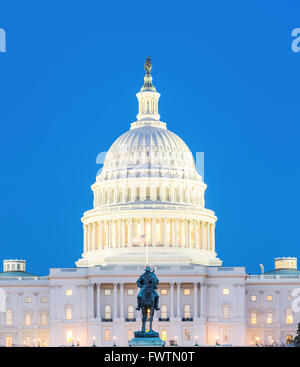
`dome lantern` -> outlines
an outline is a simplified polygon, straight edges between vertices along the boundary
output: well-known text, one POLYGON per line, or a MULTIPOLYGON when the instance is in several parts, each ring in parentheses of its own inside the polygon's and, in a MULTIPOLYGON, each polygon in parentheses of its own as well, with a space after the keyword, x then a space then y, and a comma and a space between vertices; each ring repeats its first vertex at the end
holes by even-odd
MULTIPOLYGON (((158 102, 160 95, 156 90, 152 83, 152 75, 151 77, 152 64, 149 56, 148 56, 145 63, 145 69, 146 73, 144 79, 144 84, 139 93, 136 95, 138 99, 139 103, 139 112, 137 116, 138 121, 145 121, 149 122, 154 121, 160 121, 160 116, 158 113, 158 102)), ((134 127, 142 126, 144 125, 137 122, 134 127)))

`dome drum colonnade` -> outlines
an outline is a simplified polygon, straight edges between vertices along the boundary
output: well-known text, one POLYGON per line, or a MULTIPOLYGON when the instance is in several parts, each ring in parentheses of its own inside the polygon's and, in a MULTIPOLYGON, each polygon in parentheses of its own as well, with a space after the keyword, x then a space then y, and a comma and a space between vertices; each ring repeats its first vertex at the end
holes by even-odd
POLYGON ((92 187, 94 195, 94 209, 85 212, 82 219, 84 232, 84 251, 81 259, 77 262, 77 266, 106 265, 116 263, 141 263, 145 258, 145 244, 150 248, 149 253, 150 260, 155 264, 168 262, 181 263, 193 262, 205 265, 221 265, 221 261, 215 257, 215 223, 217 219, 213 211, 206 209, 204 197, 206 185, 196 170, 193 156, 186 144, 175 134, 167 130, 165 123, 160 121, 158 110, 158 101, 160 96, 153 85, 149 67, 146 60, 144 85, 138 94, 139 110, 137 121, 131 124, 131 129, 119 137, 107 152, 103 168, 92 187))

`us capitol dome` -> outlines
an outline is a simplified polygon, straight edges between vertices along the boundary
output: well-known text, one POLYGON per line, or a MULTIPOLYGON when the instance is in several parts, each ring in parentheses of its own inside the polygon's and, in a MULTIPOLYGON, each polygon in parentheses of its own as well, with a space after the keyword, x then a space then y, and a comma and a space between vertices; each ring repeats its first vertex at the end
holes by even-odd
POLYGON ((217 219, 213 211, 206 209, 204 197, 206 186, 196 168, 193 156, 185 142, 174 133, 168 130, 165 122, 160 121, 158 106, 160 95, 153 86, 151 72, 152 64, 148 56, 145 65, 144 84, 137 96, 138 100, 138 113, 136 122, 131 123, 130 130, 121 135, 112 145, 106 155, 103 167, 91 188, 94 196, 93 209, 86 211, 82 219, 84 232, 84 250, 80 259, 75 263, 79 267, 89 267, 97 265, 130 264, 165 264, 182 265, 197 264, 218 266, 222 264, 215 251, 215 224, 217 219))

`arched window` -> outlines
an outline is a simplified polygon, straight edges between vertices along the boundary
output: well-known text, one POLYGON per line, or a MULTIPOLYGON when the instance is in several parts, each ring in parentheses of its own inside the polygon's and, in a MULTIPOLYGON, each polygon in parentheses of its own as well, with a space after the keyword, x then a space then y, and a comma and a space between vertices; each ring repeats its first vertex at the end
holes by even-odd
POLYGON ((135 318, 135 314, 134 307, 133 305, 129 305, 128 308, 127 313, 127 317, 129 320, 133 320, 135 318))
POLYGON ((105 308, 105 319, 107 320, 111 319, 111 307, 110 305, 106 305, 105 308))
POLYGON ((190 310, 190 305, 185 305, 184 308, 184 317, 185 319, 189 319, 191 315, 190 310))
POLYGON ((12 324, 12 311, 10 310, 6 310, 5 318, 5 322, 7 326, 13 325, 12 324))
POLYGON ((167 305, 162 305, 161 308, 161 319, 167 319, 168 317, 167 309, 167 305))
POLYGON ((286 323, 288 324, 292 324, 293 322, 293 313, 291 307, 288 307, 286 310, 286 323))

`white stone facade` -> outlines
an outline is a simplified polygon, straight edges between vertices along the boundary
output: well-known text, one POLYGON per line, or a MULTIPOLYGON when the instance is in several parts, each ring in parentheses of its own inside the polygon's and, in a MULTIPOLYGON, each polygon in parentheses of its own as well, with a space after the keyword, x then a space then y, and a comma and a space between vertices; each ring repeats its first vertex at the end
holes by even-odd
POLYGON ((146 263, 153 266, 159 279, 160 310, 155 314, 154 327, 168 344, 188 345, 206 345, 227 344, 231 345, 280 344, 285 343, 295 335, 300 316, 293 306, 294 296, 293 290, 300 287, 300 278, 295 258, 277 258, 275 270, 261 275, 246 275, 244 267, 224 268, 215 250, 215 227, 217 218, 212 210, 206 209, 204 197, 206 186, 196 169, 192 154, 184 142, 176 135, 168 130, 158 114, 158 102, 160 95, 153 86, 151 74, 147 70, 144 85, 138 94, 139 110, 136 122, 131 124, 131 129, 119 137, 107 153, 103 168, 92 187, 94 198, 94 207, 83 215, 83 254, 72 269, 50 269, 49 276, 41 277, 27 273, 24 260, 7 260, 4 264, 4 272, 0 274, 0 345, 35 345, 45 346, 76 345, 114 345, 127 346, 135 330, 140 329, 140 315, 136 310, 137 278, 142 273, 146 263))

